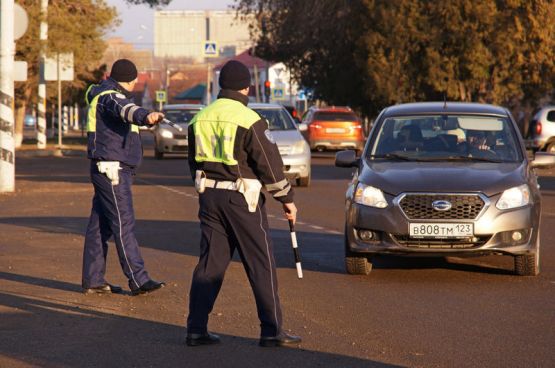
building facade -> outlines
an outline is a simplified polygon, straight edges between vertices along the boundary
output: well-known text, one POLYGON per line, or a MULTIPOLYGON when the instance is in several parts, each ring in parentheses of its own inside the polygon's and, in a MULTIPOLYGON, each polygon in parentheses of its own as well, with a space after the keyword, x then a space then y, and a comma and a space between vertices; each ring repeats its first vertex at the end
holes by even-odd
POLYGON ((227 58, 232 57, 249 48, 251 44, 247 22, 236 19, 236 12, 231 10, 211 11, 156 11, 154 18, 154 56, 158 58, 189 58, 193 62, 199 63, 204 61, 204 48, 207 40, 216 43, 220 58, 227 58))

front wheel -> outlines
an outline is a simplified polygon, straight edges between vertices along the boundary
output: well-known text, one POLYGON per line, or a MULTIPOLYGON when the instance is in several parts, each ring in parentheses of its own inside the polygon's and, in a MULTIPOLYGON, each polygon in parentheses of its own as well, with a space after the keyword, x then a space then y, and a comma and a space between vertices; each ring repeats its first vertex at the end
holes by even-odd
POLYGON ((303 187, 307 187, 309 186, 311 181, 311 177, 310 173, 305 177, 300 177, 296 179, 296 182, 297 186, 303 187))
POLYGON ((537 245, 535 250, 533 254, 529 254, 521 255, 514 256, 514 271, 516 275, 521 276, 537 276, 540 272, 540 235, 538 231, 538 235, 537 245))
POLYGON ((354 257, 350 256, 345 256, 345 264, 346 270, 348 274, 357 275, 367 275, 371 272, 372 268, 372 264, 367 257, 361 256, 354 257))
POLYGON ((159 160, 163 159, 164 155, 164 153, 159 151, 155 148, 154 153, 155 159, 159 160))

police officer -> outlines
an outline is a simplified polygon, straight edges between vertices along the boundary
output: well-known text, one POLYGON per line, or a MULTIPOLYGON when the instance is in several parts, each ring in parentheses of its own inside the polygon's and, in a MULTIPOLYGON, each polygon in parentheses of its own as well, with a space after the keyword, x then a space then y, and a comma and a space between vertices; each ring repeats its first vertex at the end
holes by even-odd
POLYGON ((82 285, 84 293, 121 293, 123 288, 105 282, 107 247, 108 241, 113 235, 121 267, 128 280, 132 295, 144 294, 162 288, 164 283, 151 280, 145 268, 134 232, 135 222, 131 188, 133 176, 142 159, 142 146, 138 125, 153 125, 159 123, 164 117, 163 113, 149 111, 134 104, 130 94, 137 81, 137 70, 135 65, 127 59, 120 59, 113 64, 109 78, 96 85, 91 85, 86 94, 86 100, 89 106, 87 126, 88 144, 88 157, 90 161, 90 175, 94 190, 91 214, 86 232, 83 257, 82 285))
POLYGON ((207 331, 208 320, 222 283, 226 269, 236 248, 239 253, 255 297, 261 328, 260 346, 278 346, 301 342, 300 337, 285 334, 282 325, 282 316, 278 294, 276 269, 266 212, 264 195, 259 192, 263 183, 267 191, 282 204, 287 218, 295 221, 297 210, 293 201, 293 191, 283 172, 283 163, 266 121, 255 112, 247 107, 250 82, 250 73, 245 65, 237 61, 228 61, 221 70, 219 78, 220 92, 217 100, 199 112, 191 122, 188 129, 189 151, 188 161, 199 196, 199 216, 201 229, 200 258, 193 275, 190 297, 186 344, 192 346, 220 343, 220 337, 207 331))

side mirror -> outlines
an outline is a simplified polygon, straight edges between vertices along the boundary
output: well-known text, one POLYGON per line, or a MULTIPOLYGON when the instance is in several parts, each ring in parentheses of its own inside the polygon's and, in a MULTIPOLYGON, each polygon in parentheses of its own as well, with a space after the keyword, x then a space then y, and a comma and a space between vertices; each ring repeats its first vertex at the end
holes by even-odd
POLYGON ((534 159, 531 163, 532 168, 545 168, 555 166, 555 155, 549 153, 541 152, 537 152, 535 155, 534 159))
POLYGON ((341 151, 337 153, 336 154, 335 162, 335 166, 340 167, 350 168, 351 167, 358 167, 360 160, 359 158, 356 158, 356 152, 353 150, 347 150, 345 151, 341 151))
POLYGON ((305 123, 302 123, 298 124, 298 127, 299 131, 307 131, 308 129, 308 125, 305 123))

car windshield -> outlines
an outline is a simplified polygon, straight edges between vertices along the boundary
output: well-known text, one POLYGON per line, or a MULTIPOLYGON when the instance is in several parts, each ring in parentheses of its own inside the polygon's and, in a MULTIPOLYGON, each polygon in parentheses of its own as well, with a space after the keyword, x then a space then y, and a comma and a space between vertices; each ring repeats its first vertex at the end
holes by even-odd
POLYGON ((314 114, 314 120, 323 121, 356 121, 358 120, 355 114, 351 112, 323 111, 319 111, 314 114))
POLYGON ((464 160, 473 161, 506 162, 518 162, 522 160, 522 155, 516 134, 509 119, 505 117, 473 115, 431 115, 427 116, 412 116, 394 117, 385 119, 374 136, 374 140, 369 142, 370 147, 367 151, 368 158, 407 159, 422 161, 464 160))
POLYGON ((183 109, 177 109, 173 110, 165 110, 164 113, 166 118, 171 121, 175 123, 189 123, 192 119, 200 110, 194 109, 187 110, 183 109))
POLYGON ((296 127, 290 116, 286 110, 280 108, 278 109, 254 109, 257 113, 267 120, 271 131, 288 130, 296 130, 296 127))

